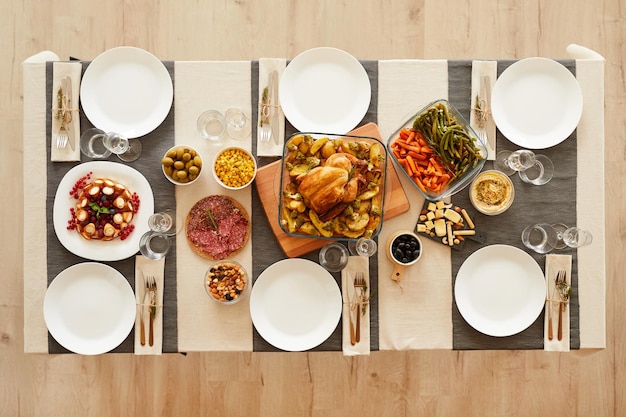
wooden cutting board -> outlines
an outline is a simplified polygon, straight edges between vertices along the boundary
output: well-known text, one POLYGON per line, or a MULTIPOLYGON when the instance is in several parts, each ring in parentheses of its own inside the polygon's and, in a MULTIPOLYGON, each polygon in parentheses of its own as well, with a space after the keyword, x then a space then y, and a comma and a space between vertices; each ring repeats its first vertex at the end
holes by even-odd
MULTIPOLYGON (((291 258, 299 256, 320 248, 329 242, 323 239, 303 238, 290 236, 283 232, 278 223, 279 195, 280 172, 282 161, 278 160, 261 168, 257 172, 255 183, 265 212, 268 218, 271 228, 286 256, 291 258)), ((410 205, 391 160, 388 160, 387 171, 386 197, 384 203, 384 214, 383 219, 388 219, 408 211, 410 205)), ((349 134, 373 137, 381 140, 381 136, 376 124, 368 123, 350 132, 349 134)))

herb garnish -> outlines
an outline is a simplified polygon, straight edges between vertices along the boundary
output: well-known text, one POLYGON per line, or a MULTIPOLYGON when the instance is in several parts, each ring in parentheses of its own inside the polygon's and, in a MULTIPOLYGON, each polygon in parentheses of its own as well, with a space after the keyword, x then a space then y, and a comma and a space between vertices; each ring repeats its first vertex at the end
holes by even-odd
POLYGON ((94 202, 90 202, 89 205, 90 208, 95 212, 97 217, 99 217, 100 214, 109 214, 110 212, 108 208, 99 206, 98 204, 94 202))
POLYGON ((210 209, 207 209, 206 212, 207 217, 208 217, 211 222, 214 229, 215 230, 217 230, 218 227, 216 222, 214 218, 210 209))

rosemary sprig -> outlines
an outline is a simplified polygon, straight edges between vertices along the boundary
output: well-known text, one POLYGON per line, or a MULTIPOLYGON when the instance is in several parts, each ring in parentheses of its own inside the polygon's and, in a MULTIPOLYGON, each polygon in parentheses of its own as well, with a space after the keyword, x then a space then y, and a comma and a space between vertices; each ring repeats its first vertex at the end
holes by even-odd
POLYGON ((208 217, 211 222, 214 229, 217 230, 218 227, 214 217, 213 217, 212 213, 210 209, 207 209, 206 212, 207 217, 208 217))

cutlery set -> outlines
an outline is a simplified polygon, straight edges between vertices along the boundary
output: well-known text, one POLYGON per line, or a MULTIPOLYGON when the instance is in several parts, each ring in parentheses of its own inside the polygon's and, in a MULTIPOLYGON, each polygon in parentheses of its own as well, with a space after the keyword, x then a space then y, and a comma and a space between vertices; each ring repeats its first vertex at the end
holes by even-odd
POLYGON ((366 311, 369 300, 367 296, 367 285, 363 272, 357 272, 353 281, 354 291, 354 295, 352 296, 348 293, 349 308, 350 336, 351 344, 354 345, 360 342, 361 336, 361 317, 366 311), (354 309, 356 312, 356 326, 354 323, 352 313, 354 309))
POLYGON ((278 72, 275 70, 270 73, 268 81, 268 85, 263 91, 261 102, 260 120, 259 124, 260 132, 260 138, 262 142, 269 142, 271 137, 277 146, 279 143, 279 116, 278 93, 278 72))
POLYGON ((555 280, 555 284, 550 297, 550 301, 548 304, 548 339, 553 341, 553 326, 552 321, 553 307, 553 303, 558 303, 558 313, 557 336, 557 340, 561 341, 563 337, 563 314, 567 307, 572 290, 571 285, 566 282, 566 271, 560 270, 557 274, 555 280), (555 298, 556 295, 559 299, 555 298))
POLYGON ((149 346, 153 346, 154 342, 154 320, 156 315, 157 293, 157 285, 154 276, 148 276, 145 282, 145 290, 143 302, 140 307, 140 342, 143 347, 146 343, 145 330, 145 310, 148 309, 149 319, 149 329, 148 342, 149 346))
POLYGON ((75 149, 73 130, 72 115, 72 80, 68 75, 62 78, 59 86, 57 96, 57 109, 56 117, 60 124, 56 137, 56 147, 59 149, 64 149, 69 143, 71 150, 75 149))

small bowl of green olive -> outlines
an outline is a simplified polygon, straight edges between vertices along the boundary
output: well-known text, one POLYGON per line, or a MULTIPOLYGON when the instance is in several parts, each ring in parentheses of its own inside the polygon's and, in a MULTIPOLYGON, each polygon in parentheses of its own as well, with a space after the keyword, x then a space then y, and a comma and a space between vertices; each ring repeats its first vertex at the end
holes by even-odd
POLYGON ((176 145, 168 150, 163 157, 161 163, 162 170, 166 178, 175 185, 189 185, 196 181, 200 176, 202 172, 202 159, 198 153, 193 147, 186 145, 176 145))

